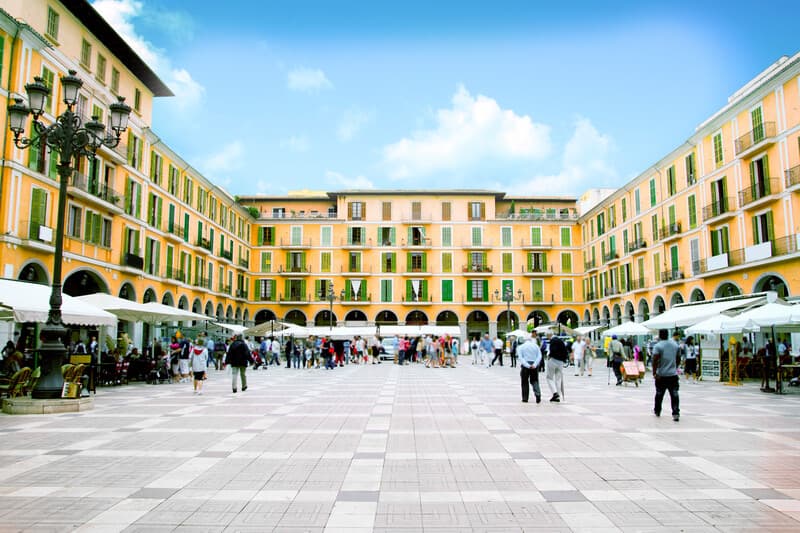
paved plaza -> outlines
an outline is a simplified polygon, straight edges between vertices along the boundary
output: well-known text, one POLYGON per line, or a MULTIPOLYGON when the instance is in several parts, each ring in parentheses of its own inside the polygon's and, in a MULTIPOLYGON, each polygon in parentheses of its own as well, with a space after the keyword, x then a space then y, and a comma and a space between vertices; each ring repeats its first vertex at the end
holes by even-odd
POLYGON ((211 371, 202 396, 195 396, 187 384, 135 385, 99 389, 93 412, 45 416, 0 416, 0 531, 248 531, 252 532, 483 531, 709 531, 800 531, 800 394, 762 394, 753 383, 737 388, 711 383, 681 385, 682 418, 677 424, 670 417, 667 397, 662 418, 652 416, 653 385, 649 377, 641 388, 608 386, 605 366, 591 378, 568 375, 565 402, 521 403, 518 369, 473 367, 464 359, 456 370, 385 364, 318 370, 249 371, 249 390, 231 394, 229 373, 211 371))

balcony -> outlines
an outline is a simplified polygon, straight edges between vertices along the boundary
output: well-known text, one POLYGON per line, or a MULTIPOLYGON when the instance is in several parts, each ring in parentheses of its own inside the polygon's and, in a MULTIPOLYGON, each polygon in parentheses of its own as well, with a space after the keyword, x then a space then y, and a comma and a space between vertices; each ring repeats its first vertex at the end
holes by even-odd
POLYGON ((280 265, 277 273, 282 275, 289 276, 304 276, 310 273, 310 265, 280 265))
POLYGON ((249 259, 244 258, 240 258, 238 261, 238 267, 245 269, 249 269, 249 259))
POLYGON ((209 279, 208 278, 196 277, 193 281, 192 285, 196 287, 202 288, 204 289, 211 290, 211 283, 209 279))
POLYGON ((372 270, 372 266, 366 267, 362 264, 360 265, 341 265, 339 270, 341 275, 346 276, 362 276, 367 274, 371 274, 372 270))
POLYGON ((599 300, 599 294, 592 291, 587 293, 586 296, 587 301, 592 301, 599 300))
POLYGON ((144 266, 144 258, 135 254, 131 253, 123 253, 122 256, 121 265, 131 267, 139 270, 143 270, 144 266))
POLYGON ((284 248, 291 249, 307 249, 313 247, 312 239, 310 238, 306 239, 305 241, 301 239, 297 240, 289 239, 291 240, 284 240, 283 237, 280 241, 280 246, 284 248))
POLYGON ((23 228, 22 230, 22 238, 31 241, 43 243, 47 244, 49 246, 53 246, 54 229, 35 221, 25 220, 20 222, 20 227, 22 228, 28 227, 27 233, 23 228))
POLYGON ((233 253, 232 251, 220 250, 220 255, 219 253, 220 258, 233 262, 233 253))
POLYGON ((298 292, 291 292, 287 295, 281 294, 279 297, 279 302, 284 303, 311 303, 310 295, 305 295, 298 292))
POLYGON ((739 192, 739 202, 741 207, 749 209, 755 208, 766 202, 759 201, 765 199, 778 191, 778 178, 766 178, 758 182, 755 186, 749 187, 739 192))
POLYGON ((230 295, 232 294, 232 289, 231 285, 225 285, 220 283, 218 287, 218 292, 224 293, 230 295))
POLYGON ((209 239, 198 237, 195 243, 195 245, 205 251, 204 253, 211 253, 212 249, 212 244, 209 239))
POLYGON ((70 179, 68 192, 73 195, 101 208, 110 210, 120 214, 123 212, 120 193, 110 188, 101 185, 84 174, 75 171, 70 179))
POLYGON ((545 266, 539 265, 533 265, 523 266, 522 273, 526 275, 538 276, 547 275, 553 275, 553 270, 551 266, 549 269, 545 266))
POLYGON ((680 269, 676 269, 674 270, 667 270, 662 272, 660 278, 662 284, 666 284, 676 282, 683 281, 684 277, 684 272, 680 269))
POLYGON ((660 229, 659 234, 660 240, 665 241, 673 240, 675 238, 679 237, 682 231, 682 227, 680 222, 675 222, 665 226, 660 229))
POLYGON ((520 239, 520 247, 524 249, 545 249, 552 248, 552 239, 545 240, 541 239, 534 241, 530 239, 520 239))
MULTIPOLYGON (((370 293, 363 297, 359 294, 349 295, 345 295, 345 298, 340 300, 341 305, 350 305, 355 304, 370 303, 372 302, 371 293, 370 293)), ((321 301, 327 301, 326 299, 321 301)))
POLYGON ((488 250, 494 247, 492 242, 488 241, 477 242, 473 241, 462 241, 461 247, 465 249, 478 250, 488 250))
POLYGON ((585 271, 589 271, 594 269, 598 267, 596 261, 592 260, 593 261, 588 261, 584 262, 584 269, 585 271))
POLYGON ((462 265, 462 273, 469 275, 469 274, 473 274, 478 275, 483 274, 492 273, 493 269, 493 265, 473 264, 469 264, 465 265, 462 265))
POLYGON ((618 288, 614 287, 606 287, 603 289, 603 293, 604 297, 608 297, 615 296, 620 294, 620 290, 618 288))
POLYGON ((714 219, 722 220, 734 216, 735 213, 732 207, 734 204, 734 197, 726 197, 717 202, 713 202, 703 208, 703 218, 704 222, 710 222, 714 219))
POLYGON ((738 157, 744 157, 748 154, 775 142, 776 128, 775 122, 764 122, 764 123, 738 138, 734 142, 735 155, 738 157))
POLYGON ((628 244, 628 253, 637 253, 643 251, 647 246, 647 242, 643 239, 636 239, 628 244))
POLYGON ((407 298, 404 294, 401 299, 401 303, 404 305, 429 305, 433 303, 433 296, 429 295, 426 297, 417 297, 407 298))
POLYGON ((372 238, 361 238, 359 239, 340 239, 340 247, 344 249, 357 249, 372 248, 372 238))
POLYGON ((184 227, 173 223, 172 227, 167 223, 166 234, 166 238, 175 241, 183 241, 184 233, 184 227))
POLYGON ((619 254, 614 251, 615 252, 610 252, 602 255, 603 263, 605 264, 619 260, 619 254))
POLYGON ((419 266, 414 266, 410 267, 407 267, 403 275, 409 275, 430 276, 430 269, 419 266))
POLYGON ((640 278, 636 279, 630 279, 630 290, 635 292, 636 291, 643 290, 647 288, 647 282, 645 278, 640 278))
POLYGON ((244 289, 240 289, 236 291, 235 297, 240 299, 244 299, 247 300, 248 298, 248 291, 244 289))
POLYGON ((176 270, 169 267, 165 270, 164 278, 168 281, 186 283, 186 277, 184 271, 180 270, 176 270))
POLYGON ((410 248, 430 248, 432 245, 432 240, 428 237, 423 238, 416 238, 406 243, 405 239, 401 239, 401 247, 410 248))
POLYGON ((794 187, 800 185, 800 164, 785 171, 785 188, 789 189, 794 187))
POLYGON ((510 210, 504 213, 496 213, 495 218, 498 220, 533 220, 540 221, 573 220, 577 220, 579 217, 576 209, 547 210, 539 208, 522 208, 512 213, 510 210))
POLYGON ((259 294, 255 297, 255 301, 260 302, 274 302, 277 300, 276 299, 275 295, 271 294, 259 294))

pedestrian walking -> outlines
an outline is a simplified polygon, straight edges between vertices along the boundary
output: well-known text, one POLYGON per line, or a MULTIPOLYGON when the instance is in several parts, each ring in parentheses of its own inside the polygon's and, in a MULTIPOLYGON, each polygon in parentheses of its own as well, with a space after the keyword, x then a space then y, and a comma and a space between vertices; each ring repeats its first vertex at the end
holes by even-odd
POLYGON ((521 380, 522 402, 527 403, 529 399, 530 389, 532 386, 537 404, 541 402, 541 393, 538 376, 538 368, 541 362, 542 357, 541 350, 532 338, 528 338, 517 349, 521 366, 520 373, 521 380))
POLYGON ((493 344, 487 332, 481 340, 479 348, 481 357, 481 365, 488 368, 490 360, 490 356, 493 352, 493 344))
POLYGON ((269 362, 269 365, 275 364, 276 366, 280 367, 280 354, 281 348, 280 343, 278 339, 272 336, 270 344, 271 358, 269 362))
POLYGON ((205 377, 208 365, 209 352, 205 345, 205 341, 203 337, 198 337, 191 351, 191 367, 193 374, 193 386, 194 394, 202 395, 202 387, 205 377))
POLYGON ((242 392, 247 390, 246 370, 250 360, 251 353, 247 345, 242 339, 242 335, 237 335, 234 341, 229 347, 226 359, 227 364, 231 366, 232 378, 232 392, 237 393, 237 379, 241 377, 242 392))
POLYGON ((684 346, 684 356, 685 360, 684 365, 684 373, 686 377, 686 381, 689 382, 690 378, 696 383, 698 378, 697 367, 697 363, 699 352, 699 347, 695 344, 693 336, 688 336, 684 346))
POLYGON ((623 380, 621 369, 622 363, 624 359, 624 349, 616 335, 612 335, 611 340, 608 346, 610 361, 610 363, 616 378, 616 385, 621 387, 623 380))
POLYGON ((472 356, 472 365, 480 364, 479 357, 479 346, 478 337, 474 337, 470 344, 470 352, 472 356))
POLYGON ((493 342, 494 357, 491 362, 491 366, 493 366, 495 362, 499 359, 499 366, 503 366, 503 350, 504 344, 502 340, 497 337, 496 336, 493 342))
POLYGON ((677 372, 680 356, 679 345, 673 340, 668 339, 668 330, 662 328, 659 332, 659 342, 653 347, 653 373, 656 389, 654 411, 655 416, 660 417, 664 394, 668 390, 670 397, 673 420, 677 422, 680 418, 679 399, 679 378, 677 372))
POLYGON ((564 400, 564 390, 563 369, 569 357, 565 344, 561 338, 550 333, 547 334, 548 343, 547 378, 548 385, 553 395, 550 400, 552 402, 559 402, 564 400))
POLYGON ((583 376, 584 372, 584 360, 586 348, 586 343, 582 336, 578 335, 572 345, 572 357, 575 368, 575 376, 583 376))

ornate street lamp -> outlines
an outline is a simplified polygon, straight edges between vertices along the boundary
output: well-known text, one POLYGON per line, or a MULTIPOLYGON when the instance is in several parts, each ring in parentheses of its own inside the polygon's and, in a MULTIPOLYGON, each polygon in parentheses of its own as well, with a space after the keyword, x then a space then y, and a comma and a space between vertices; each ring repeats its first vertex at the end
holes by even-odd
MULTIPOLYGON (((511 326, 510 303, 516 300, 522 300, 523 296, 523 293, 521 289, 517 291, 517 296, 515 297, 514 293, 510 287, 506 287, 502 294, 502 301, 506 302, 507 306, 507 330, 506 334, 512 330, 511 326)), ((497 289, 495 289, 494 294, 496 301, 501 299, 500 291, 497 289)))
POLYGON ((25 86, 28 97, 28 108, 24 104, 22 98, 14 98, 14 103, 8 107, 9 126, 14 135, 14 143, 18 148, 23 149, 42 143, 59 154, 57 169, 59 177, 59 193, 56 224, 53 278, 48 319, 40 334, 41 341, 40 360, 42 375, 32 393, 32 397, 41 399, 61 397, 63 384, 61 366, 66 351, 63 341, 66 333, 61 314, 62 297, 61 286, 63 246, 63 234, 68 182, 80 157, 93 157, 97 149, 103 146, 113 148, 119 144, 122 132, 126 130, 131 109, 120 96, 117 102, 110 104, 110 131, 94 116, 85 125, 73 109, 78 100, 78 94, 83 82, 76 75, 76 71, 70 70, 68 75, 60 77, 63 93, 63 100, 67 108, 49 127, 40 121, 50 90, 42 78, 37 77, 25 86), (23 137, 29 113, 33 118, 32 137, 23 137))
MULTIPOLYGON (((322 296, 329 301, 329 329, 332 330, 333 324, 333 304, 337 297, 332 283, 328 287, 327 293, 322 296)), ((344 290, 342 290, 339 295, 339 300, 344 302, 346 294, 344 290)))

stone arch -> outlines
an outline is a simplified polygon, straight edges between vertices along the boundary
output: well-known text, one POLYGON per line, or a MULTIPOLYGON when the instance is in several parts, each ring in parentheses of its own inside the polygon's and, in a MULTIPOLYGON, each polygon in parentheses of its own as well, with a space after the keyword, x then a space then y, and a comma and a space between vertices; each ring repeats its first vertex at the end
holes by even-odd
POLYGON ((387 310, 383 310, 376 315, 375 320, 376 325, 397 325, 398 321, 398 317, 393 311, 387 310))
POLYGON ((590 324, 591 320, 591 316, 590 312, 587 308, 584 312, 583 323, 582 325, 586 325, 590 324))
POLYGON ((223 303, 218 303, 216 307, 215 314, 216 320, 219 321, 224 321, 224 308, 222 304, 223 303))
POLYGON ((162 297, 161 302, 164 305, 171 306, 169 307, 174 307, 175 305, 174 298, 171 292, 170 291, 166 291, 162 297))
POLYGON ((480 310, 476 310, 469 313, 466 318, 467 326, 467 334, 469 338, 479 337, 489 332, 489 318, 487 314, 480 310))
POLYGON ((696 289, 693 289, 690 295, 690 302, 696 302, 705 301, 705 295, 703 291, 699 288, 694 288, 696 289))
POLYGON ((145 291, 143 296, 142 303, 158 302, 158 298, 156 292, 152 287, 148 287, 145 291))
POLYGON ((595 307, 592 311, 592 322, 595 326, 600 324, 600 316, 599 309, 595 307))
POLYGON ((413 310, 406 315, 405 321, 406 325, 428 325, 428 317, 423 311, 419 310, 413 310))
POLYGON ((621 324, 622 322, 622 313, 621 308, 619 304, 614 304, 612 310, 612 317, 615 325, 616 324, 621 324))
MULTIPOLYGON (((333 313, 328 309, 323 309, 316 314, 314 318, 314 326, 321 327, 336 326, 338 322, 338 319, 335 313, 333 313)), ((285 320, 289 321, 288 318, 285 320)))
POLYGON ((249 325, 250 319, 249 309, 245 309, 243 314, 242 317, 242 321, 244 325, 249 325))
POLYGON ((454 311, 446 310, 439 313, 436 318, 435 322, 437 326, 458 326, 459 322, 458 317, 454 311))
POLYGON ((121 286, 118 295, 120 298, 132 301, 136 301, 136 295, 134 286, 129 282, 125 281, 121 286))
POLYGON ((657 315, 659 315, 666 311, 666 304, 663 297, 661 295, 657 295, 654 299, 653 304, 653 312, 657 315))
POLYGON ((610 310, 607 306, 603 306, 602 311, 602 316, 601 320, 604 326, 610 326, 611 317, 610 310))
POLYGON ((277 316, 272 310, 268 309, 260 309, 256 314, 254 318, 255 325, 273 320, 277 320, 277 316))
POLYGON ((178 304, 178 308, 184 310, 188 310, 189 308, 189 301, 187 296, 186 295, 182 295, 179 299, 178 304))
POLYGON ((757 292, 772 291, 776 292, 778 296, 785 299, 790 296, 788 283, 786 281, 780 274, 774 273, 765 273, 757 279, 753 286, 753 292, 757 292))
POLYGON ((367 322, 368 318, 364 312, 360 310, 351 310, 346 314, 344 318, 345 322, 367 322))
POLYGON ((229 304, 226 309, 225 319, 229 322, 233 320, 234 316, 233 307, 229 304))
POLYGON ((503 336, 509 332, 519 328, 519 316, 512 310, 504 310, 497 316, 497 326, 499 335, 503 336))
POLYGON ((534 328, 540 325, 549 323, 550 321, 549 315, 543 310, 536 310, 529 313, 526 320, 528 324, 532 324, 534 328))
POLYGON ((650 310, 649 305, 646 299, 642 298, 639 302, 638 307, 638 313, 640 321, 644 321, 650 319, 650 310))
POLYGON ((634 307, 632 302, 628 300, 625 304, 624 316, 625 320, 632 322, 636 320, 634 307))
POLYGON ((284 321, 294 324, 304 326, 308 323, 307 322, 306 316, 301 310, 294 309, 288 312, 287 312, 284 318, 284 321))
POLYGON ((204 308, 204 312, 205 316, 212 317, 214 317, 214 308, 213 304, 211 300, 207 301, 204 308))
POLYGON ((241 321, 242 319, 242 312, 241 307, 237 306, 234 313, 234 318, 237 323, 241 321))
POLYGON ((579 318, 577 313, 574 310, 568 309, 561 311, 557 316, 557 322, 558 322, 569 327, 577 327, 579 318))
POLYGON ((49 274, 47 267, 41 262, 39 260, 33 259, 24 263, 20 269, 17 280, 46 285, 50 285, 49 274))
MULTIPOLYGON (((103 293, 110 294, 109 287, 101 274, 90 268, 82 267, 74 271, 64 278, 62 292, 70 296, 80 296, 97 293, 103 293)), ((135 290, 130 297, 125 299, 135 300, 135 290)), ((131 291, 134 287, 128 283, 131 291)))
POLYGON ((681 292, 675 291, 670 298, 670 308, 671 308, 677 305, 684 303, 684 301, 683 296, 679 293, 681 292))
POLYGON ((714 293, 714 298, 721 298, 741 295, 743 293, 740 287, 735 283, 731 281, 725 281, 720 284, 717 288, 714 293))
POLYGON ((200 299, 199 298, 195 298, 192 304, 192 312, 199 314, 203 313, 202 312, 202 303, 200 299))

